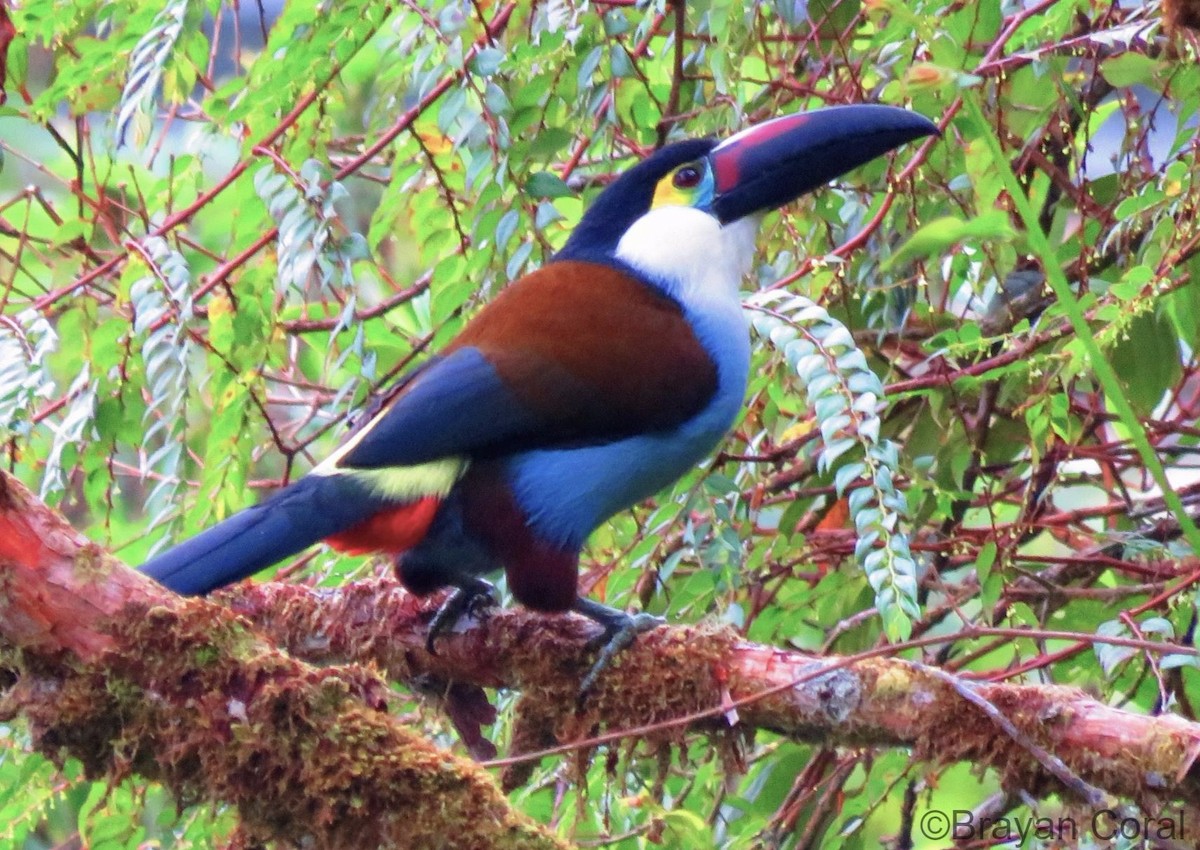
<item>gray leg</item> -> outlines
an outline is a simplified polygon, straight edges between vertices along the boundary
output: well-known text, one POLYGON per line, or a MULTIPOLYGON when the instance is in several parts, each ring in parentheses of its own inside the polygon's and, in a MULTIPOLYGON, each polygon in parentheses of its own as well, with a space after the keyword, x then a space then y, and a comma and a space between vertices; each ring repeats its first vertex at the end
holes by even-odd
POLYGON ((475 618, 483 609, 496 606, 493 585, 482 579, 464 576, 456 580, 456 588, 439 608, 429 623, 425 645, 426 650, 432 655, 436 655, 434 644, 435 640, 464 615, 475 618))
POLYGON ((573 610, 599 624, 604 630, 589 642, 588 647, 599 652, 596 660, 582 681, 580 687, 580 698, 584 697, 591 691, 600 675, 620 651, 631 645, 637 635, 666 623, 661 618, 645 613, 632 614, 580 597, 573 606, 573 610))

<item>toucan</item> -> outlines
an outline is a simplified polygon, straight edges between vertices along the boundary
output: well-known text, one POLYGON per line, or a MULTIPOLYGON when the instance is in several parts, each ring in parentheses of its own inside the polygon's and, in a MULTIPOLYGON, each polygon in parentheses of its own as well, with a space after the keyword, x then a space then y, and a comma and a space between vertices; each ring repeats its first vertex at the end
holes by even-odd
POLYGON ((321 541, 344 553, 384 553, 394 558, 400 581, 417 595, 455 588, 429 627, 430 638, 492 593, 483 576, 503 570, 512 596, 527 608, 549 612, 576 611, 601 624, 599 667, 658 619, 610 608, 577 595, 578 560, 587 537, 606 519, 663 489, 707 457, 731 427, 742 405, 752 351, 738 290, 753 258, 756 233, 764 214, 903 144, 939 132, 927 118, 901 108, 865 104, 830 107, 767 120, 721 141, 700 138, 667 145, 618 176, 592 203, 561 249, 539 269, 509 284, 439 353, 397 382, 362 426, 312 470, 262 503, 244 510, 145 563, 143 571, 179 594, 202 594, 250 575, 321 541))

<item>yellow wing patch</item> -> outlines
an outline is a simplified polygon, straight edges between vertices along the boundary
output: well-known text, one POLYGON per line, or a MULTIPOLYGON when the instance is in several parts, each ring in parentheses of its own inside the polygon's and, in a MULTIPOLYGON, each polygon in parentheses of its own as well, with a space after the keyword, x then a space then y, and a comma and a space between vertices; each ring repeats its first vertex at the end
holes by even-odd
POLYGON ((445 497, 464 472, 469 464, 466 458, 451 457, 412 466, 366 470, 344 470, 359 481, 365 481, 377 495, 398 501, 408 501, 427 496, 445 497))
POLYGON ((426 496, 445 497, 470 465, 466 457, 452 456, 414 465, 369 469, 340 467, 338 462, 359 443, 369 430, 367 425, 310 471, 309 475, 347 475, 367 484, 377 495, 398 501, 407 501, 426 496))
POLYGON ((445 497, 469 466, 469 461, 462 457, 449 457, 410 466, 369 469, 341 468, 327 462, 322 463, 311 471, 311 475, 346 475, 368 485, 375 494, 392 500, 404 502, 427 496, 445 497))

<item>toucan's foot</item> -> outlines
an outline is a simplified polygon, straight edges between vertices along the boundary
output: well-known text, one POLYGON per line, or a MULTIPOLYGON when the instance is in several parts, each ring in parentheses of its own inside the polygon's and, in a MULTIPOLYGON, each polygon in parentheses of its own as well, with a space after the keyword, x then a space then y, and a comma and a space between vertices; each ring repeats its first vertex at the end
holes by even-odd
POLYGON ((426 651, 436 656, 434 642, 464 615, 476 619, 482 611, 497 604, 494 595, 494 587, 487 581, 476 578, 470 578, 462 581, 439 608, 429 623, 425 645, 426 651))
POLYGON ((604 631, 589 641, 587 647, 589 651, 598 650, 597 658, 580 684, 579 696, 582 701, 595 685, 600 675, 609 665, 619 652, 631 645, 638 635, 665 623, 664 619, 645 613, 632 614, 582 598, 577 600, 574 606, 575 611, 599 624, 604 631))

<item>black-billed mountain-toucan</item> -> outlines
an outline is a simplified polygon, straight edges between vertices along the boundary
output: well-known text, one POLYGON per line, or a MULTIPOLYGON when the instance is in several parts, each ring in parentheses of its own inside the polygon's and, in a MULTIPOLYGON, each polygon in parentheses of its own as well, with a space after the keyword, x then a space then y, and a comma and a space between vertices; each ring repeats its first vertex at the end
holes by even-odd
POLYGON ((514 598, 534 610, 582 612, 604 626, 610 654, 647 622, 577 596, 577 564, 585 539, 603 520, 664 488, 708 455, 731 427, 744 401, 751 345, 737 292, 752 259, 761 215, 899 146, 938 131, 928 119, 900 108, 858 104, 791 115, 761 123, 724 140, 691 140, 668 145, 628 170, 601 192, 559 252, 542 268, 508 285, 443 351, 401 381, 371 418, 328 458, 284 490, 147 562, 143 571, 179 593, 200 594, 250 575, 321 540, 347 553, 380 552, 394 556, 401 581, 419 595, 449 586, 460 589, 444 612, 452 615, 489 588, 480 576, 503 569, 514 598))

